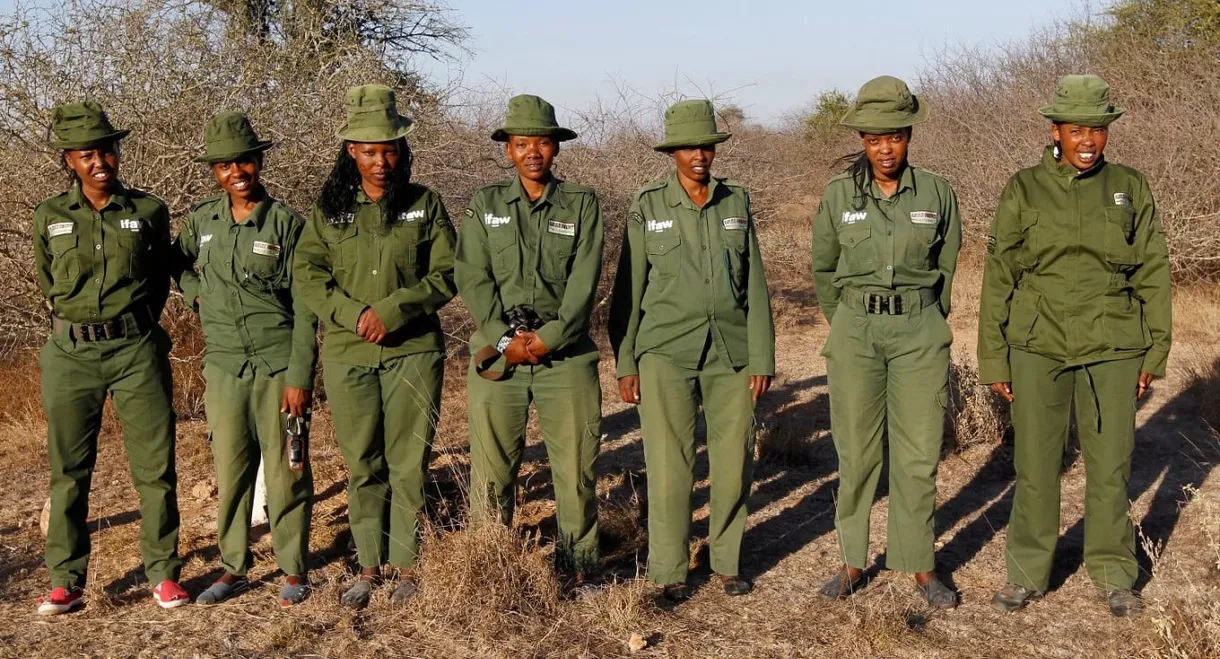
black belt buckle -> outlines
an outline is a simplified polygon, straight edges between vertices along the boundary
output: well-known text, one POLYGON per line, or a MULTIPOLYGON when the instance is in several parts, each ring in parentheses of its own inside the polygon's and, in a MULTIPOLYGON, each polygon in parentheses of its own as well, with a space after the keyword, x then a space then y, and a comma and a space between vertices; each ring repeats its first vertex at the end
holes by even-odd
POLYGON ((122 318, 118 318, 107 322, 75 325, 73 329, 78 334, 77 338, 86 342, 92 342, 120 338, 126 335, 125 328, 122 318))
POLYGON ((866 308, 868 313, 873 314, 877 314, 900 315, 904 313, 904 309, 903 300, 901 295, 887 296, 872 294, 867 294, 866 299, 866 308))

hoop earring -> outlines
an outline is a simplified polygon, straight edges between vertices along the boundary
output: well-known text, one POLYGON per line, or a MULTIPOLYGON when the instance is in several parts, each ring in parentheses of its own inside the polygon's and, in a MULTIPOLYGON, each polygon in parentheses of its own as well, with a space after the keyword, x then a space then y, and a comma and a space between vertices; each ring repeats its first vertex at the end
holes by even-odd
POLYGON ((1053 156, 1056 161, 1060 160, 1062 157, 1062 149, 1059 142, 1055 142, 1053 148, 1053 156))

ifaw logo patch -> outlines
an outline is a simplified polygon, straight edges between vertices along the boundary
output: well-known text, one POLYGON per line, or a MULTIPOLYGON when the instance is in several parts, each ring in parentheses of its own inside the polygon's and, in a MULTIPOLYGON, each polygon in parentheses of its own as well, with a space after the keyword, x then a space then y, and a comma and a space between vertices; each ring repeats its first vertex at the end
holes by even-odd
POLYGON ((493 228, 499 227, 507 225, 511 222, 511 217, 507 216, 495 216, 489 212, 484 215, 484 223, 486 227, 493 228))
POLYGON ((850 225, 867 220, 867 211, 847 211, 842 214, 841 219, 841 223, 844 225, 850 225))
POLYGON ((405 223, 409 223, 417 221, 425 217, 426 211, 421 209, 399 214, 399 221, 405 223))
POLYGON ((673 220, 648 220, 646 223, 646 231, 651 232, 663 232, 673 227, 673 220))
POLYGON ((120 228, 126 230, 137 232, 141 232, 143 225, 143 221, 138 219, 122 219, 120 222, 120 228))

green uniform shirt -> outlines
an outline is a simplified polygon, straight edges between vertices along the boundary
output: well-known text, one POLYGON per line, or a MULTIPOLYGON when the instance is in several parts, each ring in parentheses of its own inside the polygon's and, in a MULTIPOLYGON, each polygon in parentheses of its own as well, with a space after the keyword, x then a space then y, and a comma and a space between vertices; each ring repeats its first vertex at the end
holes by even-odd
POLYGON ((288 207, 267 195, 242 222, 234 223, 228 194, 219 194, 195 204, 175 242, 176 276, 185 297, 199 313, 207 343, 205 361, 238 378, 248 366, 268 376, 287 369, 286 385, 312 390, 317 360, 317 317, 302 301, 294 304, 292 266, 293 256, 305 222, 288 207))
POLYGON ((813 282, 822 310, 831 323, 845 287, 878 293, 901 292, 922 289, 936 289, 942 312, 947 316, 951 307, 951 290, 961 239, 961 223, 956 196, 948 181, 937 175, 909 165, 901 175, 897 191, 888 199, 872 181, 861 205, 850 174, 840 175, 829 182, 813 221, 813 282))
POLYGON ((456 236, 440 195, 423 185, 411 184, 407 193, 411 202, 388 227, 382 205, 371 201, 358 190, 355 208, 337 221, 331 221, 315 206, 299 243, 294 268, 300 295, 320 317, 327 320, 322 352, 324 359, 354 365, 375 367, 403 355, 444 350, 444 337, 437 312, 456 294, 453 271, 456 236), (369 343, 356 334, 357 320, 366 308, 372 308, 389 332, 383 346, 369 343))
POLYGON ((766 279, 746 189, 734 182, 712 178, 706 205, 697 208, 674 174, 647 185, 636 194, 626 227, 610 313, 610 333, 617 359, 618 377, 638 374, 638 359, 647 352, 662 355, 677 366, 698 369, 709 339, 722 360, 737 368, 748 365, 750 375, 773 375, 775 363, 774 330, 766 279))
POLYGON ((1171 339, 1170 265, 1163 230, 1147 180, 1136 170, 1104 161, 1084 172, 1059 164, 1048 146, 1040 164, 1017 172, 1005 187, 990 232, 980 308, 978 354, 981 383, 1010 382, 1009 346, 1074 366, 1144 355, 1142 371, 1159 376, 1164 375, 1171 339))
POLYGON ((532 203, 517 177, 481 188, 472 199, 461 232, 455 274, 460 293, 478 328, 471 338, 472 352, 497 342, 508 330, 505 311, 520 304, 531 307, 541 316, 555 316, 536 332, 541 342, 553 353, 597 350, 588 333, 589 318, 593 307, 601 270, 604 235, 598 199, 591 189, 556 179, 548 183, 542 196, 532 203))
POLYGON ((154 321, 159 318, 168 297, 170 274, 170 217, 165 204, 155 197, 137 189, 120 186, 101 211, 94 211, 76 183, 70 190, 39 203, 34 212, 34 251, 41 291, 51 304, 55 315, 74 323, 92 323, 110 320, 126 313, 147 309, 154 321))

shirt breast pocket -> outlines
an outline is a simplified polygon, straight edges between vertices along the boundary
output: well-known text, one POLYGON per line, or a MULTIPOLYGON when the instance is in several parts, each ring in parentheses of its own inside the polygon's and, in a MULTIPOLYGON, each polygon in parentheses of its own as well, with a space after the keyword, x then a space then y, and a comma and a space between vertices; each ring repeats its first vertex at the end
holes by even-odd
POLYGON ((842 256, 839 266, 844 275, 854 276, 870 274, 876 270, 876 262, 871 227, 867 226, 848 226, 841 230, 839 237, 842 252, 842 256))
POLYGON ((1021 210, 1019 215, 1021 234, 1021 245, 1016 252, 1015 259, 1017 265, 1026 270, 1033 270, 1039 262, 1039 227, 1040 215, 1037 210, 1021 210))
POLYGON ((911 223, 911 235, 907 249, 907 262, 909 266, 916 268, 931 268, 934 257, 938 250, 939 245, 943 240, 940 230, 939 224, 923 224, 911 223))
POLYGON ((281 269, 281 255, 261 254, 253 250, 246 255, 244 266, 245 271, 243 279, 256 290, 271 290, 277 285, 281 269))
POLYGON ((48 247, 51 257, 51 268, 53 277, 57 282, 74 279, 80 275, 80 256, 78 247, 79 235, 72 233, 51 238, 48 243, 48 247))
POLYGON ((511 275, 520 270, 520 251, 517 231, 512 225, 507 225, 488 230, 488 242, 493 272, 501 279, 511 275))
POLYGON ((327 245, 331 260, 332 273, 350 270, 355 267, 358 261, 358 243, 355 239, 358 234, 358 228, 353 219, 351 223, 328 225, 322 231, 322 237, 327 245))
POLYGON ((676 275, 680 267, 681 247, 681 234, 674 230, 669 232, 654 234, 646 236, 646 252, 651 274, 657 278, 670 278, 676 275))
POLYGON ((1140 259, 1134 244, 1134 233, 1135 215, 1133 209, 1122 206, 1107 208, 1105 215, 1106 219, 1104 236, 1106 259, 1117 271, 1129 270, 1140 264, 1140 259))
POLYGON ((567 236, 548 232, 543 235, 540 258, 540 274, 543 279, 554 282, 566 281, 569 274, 569 268, 575 248, 575 236, 567 236))
POLYGON ((149 243, 141 231, 120 230, 116 241, 120 248, 119 252, 116 256, 119 268, 129 279, 143 279, 146 275, 145 263, 148 257, 149 243))
POLYGON ((420 263, 427 259, 420 252, 429 248, 430 242, 428 238, 427 223, 426 219, 416 219, 409 222, 403 222, 394 228, 393 235, 396 243, 393 248, 395 252, 395 261, 402 271, 412 271, 420 263))

